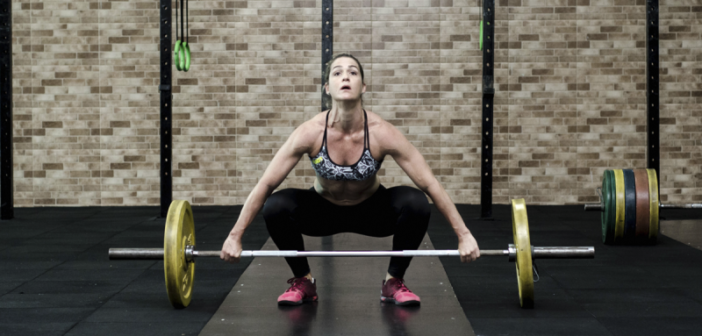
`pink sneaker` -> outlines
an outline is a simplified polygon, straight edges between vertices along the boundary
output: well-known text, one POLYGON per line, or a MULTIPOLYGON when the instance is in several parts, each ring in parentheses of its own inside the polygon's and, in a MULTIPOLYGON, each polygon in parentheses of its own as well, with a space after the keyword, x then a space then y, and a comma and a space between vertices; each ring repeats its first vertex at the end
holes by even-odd
POLYGON ((383 282, 381 293, 381 302, 387 302, 402 306, 419 305, 421 299, 405 286, 403 279, 392 278, 392 279, 383 282))
POLYGON ((278 305, 299 305, 304 302, 315 301, 318 299, 316 289, 316 281, 311 281, 305 277, 300 278, 292 278, 287 281, 287 283, 291 284, 291 287, 278 297, 278 305))

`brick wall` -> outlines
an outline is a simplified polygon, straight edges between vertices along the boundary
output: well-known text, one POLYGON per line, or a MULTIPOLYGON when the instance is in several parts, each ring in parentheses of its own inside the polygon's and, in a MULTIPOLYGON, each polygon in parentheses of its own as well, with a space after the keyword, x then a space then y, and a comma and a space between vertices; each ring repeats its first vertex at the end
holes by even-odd
MULTIPOLYGON (((158 1, 19 1, 13 1, 15 176, 15 205, 20 206, 157 205, 159 200, 158 1)), ((505 204, 510 198, 525 197, 529 204, 566 204, 597 201, 595 194, 603 169, 645 167, 645 2, 641 0, 499 0, 496 6, 496 64, 494 201, 505 204)), ((242 204, 279 147, 294 128, 320 111, 321 1, 296 1, 190 1, 189 36, 193 59, 191 72, 174 72, 173 147, 174 198, 200 204, 242 204)), ((456 0, 335 0, 334 52, 351 52, 363 62, 368 90, 363 104, 399 128, 426 158, 430 166, 456 203, 480 203, 480 120, 482 51, 478 50, 478 1, 456 0)), ((702 202, 702 4, 689 0, 661 1, 661 197, 666 202, 702 202)), ((305 156, 280 188, 312 186, 314 172, 305 156)), ((413 184, 389 156, 379 176, 386 186, 413 184)))

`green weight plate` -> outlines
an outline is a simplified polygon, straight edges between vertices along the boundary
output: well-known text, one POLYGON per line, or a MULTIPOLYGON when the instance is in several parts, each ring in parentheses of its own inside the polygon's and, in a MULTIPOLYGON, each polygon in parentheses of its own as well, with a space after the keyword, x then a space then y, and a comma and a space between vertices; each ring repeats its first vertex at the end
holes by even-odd
POLYGON ((193 215, 190 205, 187 201, 181 200, 174 200, 170 205, 166 221, 164 237, 164 270, 167 294, 172 305, 177 308, 183 308, 188 306, 191 301, 193 285, 195 265, 194 261, 188 262, 185 257, 185 248, 189 245, 195 246, 195 235, 193 215))
POLYGON ((604 171, 602 176, 601 195, 601 204, 602 208, 601 217, 602 239, 605 244, 609 243, 608 230, 607 222, 609 207, 608 209, 609 195, 608 191, 609 183, 607 177, 607 171, 604 171))
POLYGON ((614 244, 615 231, 616 225, 616 195, 615 176, 613 170, 609 170, 609 187, 610 197, 609 208, 610 210, 609 217, 610 215, 608 224, 612 239, 612 244, 614 244))
POLYGON ((603 235, 603 242, 606 244, 612 244, 614 241, 615 213, 614 215, 615 206, 614 199, 613 172, 610 170, 604 170, 602 186, 603 206, 603 211, 601 216, 603 235))
POLYGON ((524 199, 514 199, 512 202, 512 221, 513 227, 514 243, 516 250, 516 268, 520 300, 520 304, 522 308, 533 308, 534 304, 534 287, 531 248, 528 221, 526 209, 526 205, 524 199))

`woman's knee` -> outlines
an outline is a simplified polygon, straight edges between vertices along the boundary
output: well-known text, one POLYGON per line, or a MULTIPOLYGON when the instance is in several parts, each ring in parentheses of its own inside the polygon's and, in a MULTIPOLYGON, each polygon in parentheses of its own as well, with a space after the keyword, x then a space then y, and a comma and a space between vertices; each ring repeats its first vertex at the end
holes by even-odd
POLYGON ((295 189, 284 189, 272 194, 265 202, 261 211, 264 218, 269 226, 272 219, 278 218, 282 215, 288 217, 294 212, 296 205, 294 195, 295 189))
POLYGON ((426 217, 428 218, 431 212, 430 206, 427 197, 424 192, 415 188, 404 186, 402 186, 398 193, 398 197, 394 202, 397 207, 398 205, 402 212, 410 213, 414 216, 426 217))

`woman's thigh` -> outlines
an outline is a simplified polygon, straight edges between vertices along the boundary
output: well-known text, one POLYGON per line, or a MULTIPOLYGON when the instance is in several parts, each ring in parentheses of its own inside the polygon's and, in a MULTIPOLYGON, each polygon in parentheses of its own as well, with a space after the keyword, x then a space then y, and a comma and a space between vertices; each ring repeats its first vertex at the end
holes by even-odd
POLYGON ((428 220, 429 206, 425 194, 421 191, 412 187, 402 186, 394 187, 387 189, 381 186, 382 189, 372 197, 360 204, 348 214, 349 223, 346 224, 344 228, 346 232, 352 232, 364 235, 376 237, 386 237, 394 234, 399 230, 404 229, 403 222, 409 219, 414 220, 418 217, 426 217, 428 220))
POLYGON ((342 220, 347 217, 343 215, 347 207, 338 206, 325 199, 316 192, 314 188, 306 189, 296 189, 288 188, 271 195, 264 208, 266 213, 277 213, 280 218, 279 223, 286 226, 285 231, 291 229, 305 235, 312 236, 327 236, 339 233, 344 231, 346 221, 342 220))
POLYGON ((290 221, 290 225, 295 225, 302 234, 310 236, 327 236, 339 233, 350 232, 375 237, 386 237, 392 235, 403 226, 398 221, 404 212, 405 217, 428 212, 428 203, 423 192, 414 188, 403 186, 394 187, 387 189, 381 185, 378 190, 369 198, 358 205, 350 206, 338 206, 321 197, 313 188, 307 190, 299 189, 286 189, 277 193, 278 200, 269 206, 275 207, 277 203, 286 208, 290 221))

